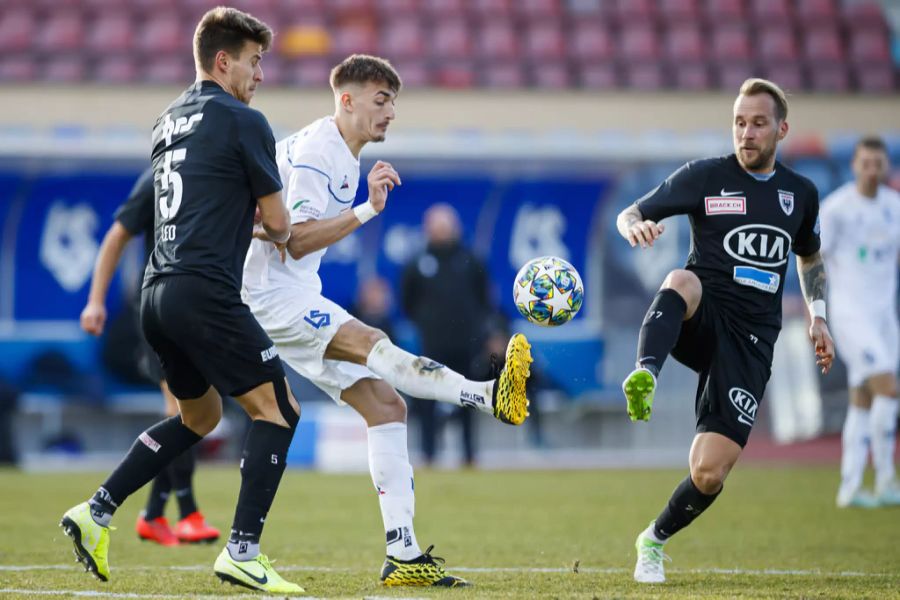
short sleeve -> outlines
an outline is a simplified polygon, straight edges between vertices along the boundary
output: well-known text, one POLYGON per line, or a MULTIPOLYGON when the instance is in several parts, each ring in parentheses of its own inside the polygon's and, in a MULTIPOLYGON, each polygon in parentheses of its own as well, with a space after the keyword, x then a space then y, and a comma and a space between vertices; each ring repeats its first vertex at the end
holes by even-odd
POLYGON ((250 187, 254 200, 282 190, 282 185, 276 162, 275 140, 271 129, 265 117, 258 111, 251 109, 237 111, 237 135, 245 170, 249 178, 250 187))
POLYGON ((799 256, 809 256, 820 250, 821 246, 820 231, 821 227, 819 219, 819 198, 818 191, 813 184, 808 184, 807 200, 805 203, 804 217, 794 238, 792 249, 795 254, 799 256))
POLYGON ((116 210, 114 217, 133 237, 142 234, 153 235, 155 198, 153 170, 148 168, 140 176, 134 185, 126 201, 116 210))
POLYGON ((702 201, 702 192, 706 177, 706 171, 699 162, 695 161, 686 164, 677 170, 658 186, 634 203, 640 211, 643 218, 657 222, 674 215, 692 213, 702 201))
POLYGON ((327 167, 319 155, 307 154, 292 158, 289 162, 290 173, 285 184, 285 201, 290 214, 291 224, 320 219, 325 215, 331 198, 330 183, 327 167))

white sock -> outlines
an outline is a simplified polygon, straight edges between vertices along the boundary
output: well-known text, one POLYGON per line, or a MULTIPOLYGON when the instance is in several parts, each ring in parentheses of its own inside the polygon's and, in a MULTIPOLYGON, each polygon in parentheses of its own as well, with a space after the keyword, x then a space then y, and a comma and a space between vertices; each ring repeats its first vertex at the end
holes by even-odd
POLYGON ((413 526, 413 520, 415 509, 413 470, 409 461, 407 443, 407 427, 405 423, 390 423, 368 428, 368 445, 370 473, 378 494, 387 541, 387 554, 401 560, 410 560, 422 554, 416 539, 413 526))
POLYGON ((875 396, 870 413, 872 457, 876 475, 876 491, 880 492, 887 484, 895 478, 894 454, 895 450, 898 412, 900 405, 897 398, 886 396, 875 396))
POLYGON ((493 413, 492 400, 494 381, 477 382, 468 380, 458 373, 425 357, 417 357, 397 347, 388 338, 383 338, 375 344, 367 358, 366 366, 396 389, 416 398, 446 402, 459 406, 470 406, 488 413, 493 413))
POLYGON ((839 494, 844 497, 850 497, 860 489, 866 464, 870 437, 870 411, 851 404, 848 408, 842 433, 841 487, 839 494))
POLYGON ((659 544, 665 544, 667 541, 667 539, 661 539, 656 535, 654 530, 655 522, 652 522, 648 527, 643 533, 653 541, 659 544))

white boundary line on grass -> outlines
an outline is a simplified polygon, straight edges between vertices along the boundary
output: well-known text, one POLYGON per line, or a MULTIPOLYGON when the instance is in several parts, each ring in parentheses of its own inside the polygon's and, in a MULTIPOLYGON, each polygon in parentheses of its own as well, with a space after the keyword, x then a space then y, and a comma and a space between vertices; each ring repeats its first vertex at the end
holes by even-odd
MULTIPOLYGON (((730 568, 706 568, 702 569, 666 569, 670 573, 676 573, 766 576, 820 576, 845 578, 862 577, 894 577, 895 573, 868 573, 856 571, 827 571, 816 569, 752 569, 730 568)), ((572 573, 572 568, 550 567, 451 567, 451 571, 473 573, 572 573)), ((48 570, 66 570, 79 571, 76 565, 57 564, 53 565, 0 565, 0 572, 22 572, 48 570)), ((182 571, 205 571, 211 569, 210 565, 175 565, 171 566, 127 566, 115 568, 121 571, 148 571, 159 570, 182 571)), ((279 571, 292 572, 351 572, 361 570, 346 568, 284 565, 279 567, 279 571)), ((630 569, 620 568, 579 567, 578 573, 608 574, 630 573, 630 569)), ((146 596, 135 597, 151 597, 168 598, 173 596, 146 596)))

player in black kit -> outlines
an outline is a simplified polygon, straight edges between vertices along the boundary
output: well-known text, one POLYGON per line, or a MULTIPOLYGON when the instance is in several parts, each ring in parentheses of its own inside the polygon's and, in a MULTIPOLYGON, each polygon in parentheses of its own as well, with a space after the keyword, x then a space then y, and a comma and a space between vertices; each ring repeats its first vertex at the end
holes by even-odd
MULTIPOLYGON (((146 506, 137 519, 136 530, 139 537, 166 546, 174 546, 180 543, 213 542, 219 538, 219 531, 207 524, 196 503, 192 480, 196 462, 193 447, 175 459, 154 478, 146 506), (165 503, 173 491, 176 497, 181 516, 173 531, 164 515, 165 503)), ((153 170, 148 168, 138 178, 125 203, 116 210, 114 222, 105 235, 95 262, 88 301, 81 314, 80 321, 83 330, 97 337, 103 333, 107 316, 105 301, 109 286, 124 249, 133 237, 143 234, 145 248, 144 263, 152 252, 155 244, 155 199, 153 170)), ((164 398, 166 416, 178 415, 178 404, 168 387, 159 361, 147 343, 142 340, 134 352, 140 371, 149 380, 159 385, 164 398)))
POLYGON ((771 371, 774 345, 781 327, 781 301, 789 250, 795 253, 804 296, 813 319, 809 332, 822 372, 829 370, 835 353, 825 319, 825 272, 819 251, 818 194, 813 183, 775 160, 777 143, 787 135, 787 100, 776 83, 754 78, 744 82, 734 105, 733 136, 735 154, 690 162, 618 216, 617 230, 633 246, 649 247, 665 230, 659 220, 685 213, 691 222, 692 245, 685 269, 670 271, 653 301, 640 329, 636 368, 622 383, 631 420, 649 420, 660 368, 669 354, 699 374, 696 402, 696 433, 690 453, 690 475, 678 485, 664 510, 636 540, 637 556, 634 579, 647 584, 665 582, 663 544, 708 508, 722 490, 723 483, 745 446, 771 371))
POLYGON ((159 356, 169 387, 179 402, 180 413, 142 432, 124 459, 90 500, 68 510, 60 523, 75 545, 76 557, 101 580, 108 580, 109 520, 123 501, 214 428, 222 414, 221 393, 235 397, 253 419, 241 460, 242 482, 229 541, 216 560, 213 570, 221 579, 262 591, 287 594, 303 592, 302 588, 281 578, 258 548, 263 525, 285 468, 286 454, 299 418, 299 407, 291 395, 275 348, 240 297, 243 262, 252 237, 255 210, 259 209, 262 226, 271 240, 283 246, 290 236, 288 213, 281 197, 281 184, 275 160, 275 140, 264 115, 247 107, 263 77, 259 60, 271 44, 272 32, 264 23, 235 9, 219 7, 206 12, 196 29, 193 48, 198 80, 161 114, 152 133, 152 156, 156 198, 155 245, 144 275, 141 315, 143 334, 159 356))

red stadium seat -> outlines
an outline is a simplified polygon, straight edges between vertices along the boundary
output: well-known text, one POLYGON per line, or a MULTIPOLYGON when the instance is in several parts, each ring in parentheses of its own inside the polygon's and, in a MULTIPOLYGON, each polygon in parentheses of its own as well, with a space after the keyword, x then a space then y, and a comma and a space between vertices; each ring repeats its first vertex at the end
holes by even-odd
POLYGON ((657 16, 656 0, 618 0, 617 5, 617 13, 621 24, 644 23, 655 20, 657 16))
POLYGON ((513 2, 510 0, 470 0, 468 11, 471 16, 483 19, 492 19, 501 18, 508 19, 512 12, 512 6, 513 2))
POLYGON ((525 39, 525 54, 532 59, 562 59, 566 53, 566 41, 561 27, 558 22, 551 20, 538 24, 534 24, 526 30, 525 39))
POLYGON ((430 51, 433 56, 451 58, 468 58, 472 56, 474 43, 472 39, 471 30, 466 21, 460 18, 443 19, 436 24, 429 38, 430 51))
POLYGON ((276 55, 267 55, 260 64, 263 72, 263 83, 266 87, 271 86, 276 86, 284 84, 288 78, 286 71, 287 69, 283 59, 276 55))
POLYGON ((486 87, 491 88, 520 88, 525 86, 526 81, 521 63, 516 62, 507 63, 489 64, 481 71, 481 84, 486 87))
POLYGON ((788 93, 795 93, 804 90, 806 86, 801 66, 796 63, 781 63, 770 65, 763 73, 764 77, 776 83, 788 93))
POLYGON ((704 44, 706 37, 701 31, 699 26, 694 23, 683 22, 674 25, 669 28, 663 38, 664 54, 668 60, 697 62, 702 60, 706 57, 704 44))
POLYGON ((807 24, 823 22, 832 22, 836 21, 838 14, 835 5, 835 0, 797 0, 795 11, 799 22, 807 24))
POLYGON ((514 5, 516 13, 529 20, 537 20, 549 18, 557 18, 563 13, 560 0, 515 0, 514 5))
POLYGON ((477 44, 477 54, 483 58, 494 60, 510 60, 519 58, 518 36, 509 21, 497 21, 485 22, 478 33, 477 44))
POLYGON ((559 62, 546 62, 542 63, 535 63, 531 70, 532 75, 532 79, 536 87, 544 89, 557 90, 566 89, 572 86, 573 81, 571 73, 567 64, 559 62))
POLYGON ((375 7, 376 11, 381 14, 383 18, 390 19, 401 17, 406 17, 416 15, 421 11, 421 4, 420 0, 376 0, 375 7))
POLYGON ((658 11, 663 22, 668 23, 687 21, 694 23, 698 21, 700 17, 699 0, 658 0, 658 11))
POLYGON ((810 66, 810 81, 812 90, 820 92, 848 92, 850 89, 849 77, 845 66, 836 64, 823 64, 810 66))
POLYGON ((569 56, 580 61, 592 61, 609 60, 614 56, 615 50, 612 37, 604 22, 597 20, 586 20, 582 19, 574 23, 568 38, 568 52, 569 56))
POLYGON ((412 60, 410 61, 400 61, 394 64, 394 65, 401 77, 404 88, 420 88, 429 86, 431 84, 430 75, 430 70, 426 64, 419 60, 412 60))
POLYGON ((80 82, 86 79, 87 70, 83 59, 75 56, 63 56, 50 59, 44 66, 41 78, 42 80, 53 83, 75 83, 80 82))
POLYGON ((891 64, 877 64, 873 65, 860 65, 855 68, 855 73, 858 84, 859 91, 867 93, 877 93, 886 94, 894 92, 897 88, 897 74, 894 68, 891 64))
POLYGON ((84 46, 84 24, 80 14, 76 12, 59 12, 51 14, 38 30, 35 41, 35 47, 42 52, 48 53, 78 50, 84 46))
POLYGON ((891 63, 891 55, 890 48, 886 33, 876 28, 872 29, 860 29, 852 32, 850 37, 849 52, 851 61, 861 64, 882 63, 891 63))
POLYGON ((710 23, 714 25, 725 22, 742 20, 745 16, 744 4, 743 0, 706 0, 705 5, 705 12, 710 23))
POLYGON ((96 52, 115 52, 119 53, 131 50, 135 44, 135 33, 133 23, 129 14, 118 12, 110 12, 103 14, 89 26, 86 45, 89 50, 96 52))
POLYGON ((13 56, 0 59, 0 82, 7 83, 29 82, 35 80, 37 76, 37 66, 32 58, 25 56, 13 56))
POLYGON ((189 55, 184 56, 178 56, 156 57, 150 61, 142 76, 142 81, 146 83, 186 86, 191 84, 194 80, 194 72, 193 61, 189 55))
POLYGON ((712 32, 711 59, 715 61, 732 61, 736 60, 745 61, 751 58, 751 50, 749 36, 746 27, 736 24, 713 28, 712 32))
POLYGON ((191 51, 191 39, 189 30, 176 15, 170 14, 152 17, 141 24, 136 36, 135 45, 137 49, 149 55, 182 53, 191 51))
MULTIPOLYGON (((0 17, 0 51, 6 53, 26 50, 30 48, 37 29, 37 20, 35 14, 28 9, 20 8, 3 13, 0 17)), ((22 62, 17 64, 26 64, 22 62)))
POLYGON ((463 17, 467 15, 467 3, 463 0, 421 0, 421 6, 424 13, 429 16, 436 19, 457 18, 463 17))
POLYGON ((711 86, 711 80, 708 68, 705 64, 699 63, 683 63, 679 62, 671 66, 670 70, 673 74, 673 81, 676 88, 682 91, 699 91, 708 90, 711 86))
POLYGON ((378 35, 371 23, 364 21, 353 21, 335 28, 332 34, 332 52, 337 59, 342 59, 351 54, 358 53, 375 54, 377 47, 378 35))
POLYGON ((424 56, 426 45, 423 27, 419 20, 413 17, 402 17, 395 19, 390 19, 385 22, 379 38, 380 45, 379 53, 390 60, 408 59, 424 56))
POLYGON ((761 74, 747 62, 731 62, 724 64, 720 64, 715 67, 718 88, 728 93, 737 93, 741 85, 746 79, 759 76, 761 74))
POLYGON ((650 61, 658 59, 660 54, 659 41, 656 32, 653 27, 643 24, 625 26, 621 31, 619 43, 620 56, 629 61, 650 61))
POLYGON ((789 0, 752 0, 750 3, 751 13, 757 22, 764 28, 767 26, 773 25, 780 21, 791 19, 793 15, 789 0))
POLYGON ((843 2, 842 7, 842 15, 843 19, 847 25, 853 27, 866 26, 887 28, 887 22, 882 3, 877 0, 853 0, 843 2))
POLYGON ((343 17, 361 20, 374 18, 375 9, 373 0, 328 0, 324 3, 324 7, 328 13, 339 17, 343 17))
POLYGON ((844 46, 837 28, 832 25, 820 25, 806 28, 803 43, 803 56, 808 63, 819 62, 825 63, 842 62, 845 58, 844 46))
POLYGON ((664 74, 660 63, 653 63, 635 64, 626 66, 624 76, 626 86, 633 89, 643 91, 654 91, 662 89, 665 84, 664 74))
POLYGON ((317 58, 315 59, 306 59, 285 63, 285 82, 304 87, 322 88, 328 85, 330 73, 332 66, 329 61, 317 58))
MULTIPOLYGON (((302 21, 308 19, 319 19, 324 18, 326 0, 279 0, 273 8, 281 11, 282 18, 287 22, 294 22, 298 19, 302 21)), ((269 25, 275 26, 274 22, 269 25)))
POLYGON ((454 89, 465 89, 474 87, 476 80, 475 72, 471 64, 459 61, 454 62, 442 65, 437 68, 436 75, 436 84, 440 87, 454 89))
POLYGON ((575 19, 586 18, 596 18, 613 19, 615 15, 615 11, 611 4, 610 0, 566 0, 566 13, 571 17, 575 19))
POLYGON ((130 58, 117 56, 118 57, 102 58, 96 66, 93 73, 92 80, 99 83, 118 84, 125 84, 137 81, 139 73, 135 61, 130 58))
POLYGON ((587 64, 581 66, 579 70, 579 82, 580 86, 586 89, 597 90, 611 90, 619 87, 619 79, 615 68, 609 64, 587 64))
POLYGON ((761 27, 757 33, 755 43, 758 56, 768 63, 776 61, 796 61, 799 56, 796 32, 785 25, 775 25, 768 27, 761 27))

